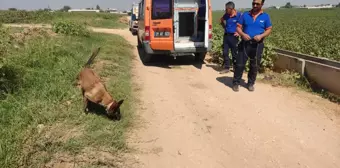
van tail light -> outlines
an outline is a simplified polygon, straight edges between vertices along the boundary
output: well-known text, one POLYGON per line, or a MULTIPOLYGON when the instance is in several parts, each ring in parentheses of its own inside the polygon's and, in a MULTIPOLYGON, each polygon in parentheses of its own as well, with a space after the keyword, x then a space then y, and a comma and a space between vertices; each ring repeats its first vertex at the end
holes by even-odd
POLYGON ((212 39, 212 25, 209 25, 209 33, 208 36, 209 34, 209 39, 212 39))
POLYGON ((145 39, 143 40, 148 41, 150 40, 150 27, 149 26, 145 26, 145 39))

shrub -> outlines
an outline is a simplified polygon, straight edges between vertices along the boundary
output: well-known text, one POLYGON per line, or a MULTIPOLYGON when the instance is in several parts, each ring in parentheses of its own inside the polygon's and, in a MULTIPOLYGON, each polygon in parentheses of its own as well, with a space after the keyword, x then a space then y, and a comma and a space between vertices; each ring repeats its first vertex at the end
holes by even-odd
POLYGON ((76 22, 64 21, 58 21, 52 24, 52 28, 55 33, 66 34, 64 35, 80 36, 84 36, 88 37, 90 35, 90 31, 88 30, 84 24, 74 23, 76 22))
POLYGON ((8 29, 1 27, 0 28, 0 65, 3 60, 5 55, 7 54, 9 45, 10 43, 10 38, 9 34, 8 29))
POLYGON ((13 64, 10 63, 6 58, 12 48, 10 35, 8 29, 9 28, 4 28, 0 27, 0 100, 4 99, 6 96, 6 94, 15 92, 18 89, 21 82, 21 78, 20 76, 22 73, 18 67, 13 64))
POLYGON ((22 10, 18 11, 1 11, 0 14, 0 23, 31 23, 31 22, 35 23, 44 22, 52 20, 53 16, 54 15, 50 12, 42 11, 25 11, 22 10))

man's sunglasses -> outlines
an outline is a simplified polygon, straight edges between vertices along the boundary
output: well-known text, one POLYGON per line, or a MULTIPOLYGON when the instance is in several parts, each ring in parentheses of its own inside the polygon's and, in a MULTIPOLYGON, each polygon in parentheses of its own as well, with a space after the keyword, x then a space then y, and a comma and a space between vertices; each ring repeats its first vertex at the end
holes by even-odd
POLYGON ((252 2, 252 5, 255 6, 255 5, 260 6, 262 4, 260 3, 252 2))

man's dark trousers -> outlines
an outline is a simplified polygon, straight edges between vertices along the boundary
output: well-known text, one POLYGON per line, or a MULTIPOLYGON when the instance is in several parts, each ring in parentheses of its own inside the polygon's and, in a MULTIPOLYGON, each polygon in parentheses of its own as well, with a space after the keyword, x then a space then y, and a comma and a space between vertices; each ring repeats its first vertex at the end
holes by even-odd
POLYGON ((238 37, 234 36, 234 33, 226 33, 224 34, 223 43, 223 47, 224 65, 225 69, 228 69, 229 71, 230 65, 230 61, 234 62, 233 63, 233 67, 235 67, 235 64, 237 55, 237 51, 238 37), (231 50, 232 56, 232 60, 230 60, 229 53, 229 49, 231 50))
POLYGON ((256 80, 257 73, 260 66, 261 61, 263 52, 264 45, 263 41, 258 42, 254 41, 244 41, 242 40, 238 47, 238 55, 236 58, 236 66, 234 74, 233 83, 235 85, 239 85, 242 77, 243 72, 245 68, 246 63, 249 57, 250 60, 248 76, 248 85, 254 85, 256 80))

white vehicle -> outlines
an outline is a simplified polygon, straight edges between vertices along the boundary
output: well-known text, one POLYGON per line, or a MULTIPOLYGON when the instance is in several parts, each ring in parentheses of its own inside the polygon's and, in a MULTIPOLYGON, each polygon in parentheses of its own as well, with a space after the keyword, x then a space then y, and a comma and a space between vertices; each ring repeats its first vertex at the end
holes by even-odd
POLYGON ((129 23, 129 30, 133 33, 131 34, 136 35, 138 30, 138 15, 139 5, 137 4, 133 4, 132 6, 131 13, 131 17, 129 23))

